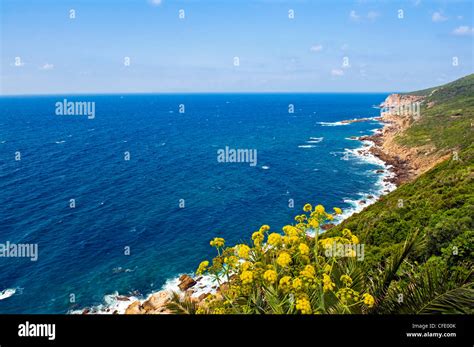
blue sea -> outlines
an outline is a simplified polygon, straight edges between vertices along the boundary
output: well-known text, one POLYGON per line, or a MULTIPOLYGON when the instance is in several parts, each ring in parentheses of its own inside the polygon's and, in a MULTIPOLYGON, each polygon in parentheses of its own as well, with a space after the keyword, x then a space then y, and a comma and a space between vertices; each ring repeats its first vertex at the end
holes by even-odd
POLYGON ((382 165, 375 160, 356 155, 354 150, 364 145, 349 137, 370 134, 382 125, 376 121, 342 124, 340 120, 379 116, 379 110, 375 108, 388 94, 136 94, 132 95, 19 96, 0 98, 0 243, 38 244, 38 259, 0 257, 0 291, 11 288, 15 293, 0 300, 0 313, 63 313, 104 303, 104 296, 111 293, 146 295, 162 288, 166 281, 184 273, 193 273, 200 261, 214 255, 208 241, 215 236, 224 237, 228 245, 248 240, 252 232, 265 223, 278 232, 284 224, 291 223, 305 202, 346 209, 346 213, 358 209, 358 201, 379 195, 384 188, 380 175, 375 172, 382 165), (95 102, 95 119, 77 115, 56 115, 55 103, 69 100, 95 102), (257 149, 257 164, 217 162, 217 151, 226 147, 237 149, 257 149), (294 113, 288 113, 289 104, 294 105, 294 113), (294 199, 295 208, 289 207, 289 199, 294 199), (70 199, 75 199, 75 208, 70 207, 70 199), (130 160, 123 160, 126 152, 130 154, 130 160), (184 106, 185 113, 179 113, 180 105, 184 106), (70 302, 71 294, 75 295, 75 303, 70 302), (22 160, 14 160, 18 151, 22 160))

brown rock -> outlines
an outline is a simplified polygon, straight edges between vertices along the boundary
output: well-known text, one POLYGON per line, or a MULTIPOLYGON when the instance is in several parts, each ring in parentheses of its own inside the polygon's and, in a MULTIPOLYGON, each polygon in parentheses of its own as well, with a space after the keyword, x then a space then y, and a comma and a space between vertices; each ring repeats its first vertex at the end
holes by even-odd
POLYGON ((118 295, 116 298, 117 300, 122 301, 129 301, 130 299, 129 297, 125 296, 118 295))
POLYGON ((327 230, 332 228, 336 225, 332 223, 328 223, 321 226, 322 231, 323 230, 327 230))
POLYGON ((125 314, 144 314, 145 312, 141 306, 139 301, 136 301, 134 302, 128 306, 125 312, 125 314))
POLYGON ((150 296, 150 298, 145 301, 142 305, 143 310, 148 314, 160 313, 166 310, 166 306, 169 302, 170 300, 170 296, 168 292, 164 291, 160 291, 150 296))
POLYGON ((210 293, 205 293, 201 294, 198 298, 199 303, 200 302, 202 301, 210 295, 210 293))
POLYGON ((190 288, 194 286, 197 282, 189 276, 185 274, 186 275, 183 275, 179 278, 180 282, 181 283, 177 286, 179 287, 181 291, 185 291, 190 288))

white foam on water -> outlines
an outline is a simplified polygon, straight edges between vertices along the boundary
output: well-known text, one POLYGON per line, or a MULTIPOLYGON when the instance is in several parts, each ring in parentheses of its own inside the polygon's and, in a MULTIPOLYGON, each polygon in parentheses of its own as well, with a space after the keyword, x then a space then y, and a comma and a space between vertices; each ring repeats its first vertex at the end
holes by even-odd
POLYGON ((340 121, 336 122, 318 122, 316 123, 322 126, 344 126, 350 124, 349 122, 343 122, 340 121))
POLYGON ((16 288, 8 288, 1 291, 0 292, 0 300, 3 300, 8 298, 12 296, 16 293, 16 288))
POLYGON ((309 143, 318 143, 323 141, 324 139, 324 137, 310 137, 309 141, 306 142, 309 143))
MULTIPOLYGON (((390 170, 392 166, 387 164, 382 160, 370 152, 370 150, 375 144, 371 141, 364 140, 361 147, 353 149, 345 149, 344 153, 340 160, 357 160, 363 163, 368 163, 376 166, 385 171, 381 174, 377 174, 378 178, 375 184, 376 191, 367 193, 358 192, 359 198, 355 199, 346 198, 342 201, 350 205, 350 209, 344 209, 342 215, 336 216, 334 224, 339 224, 352 215, 360 212, 366 207, 374 203, 382 196, 396 189, 396 185, 388 180, 395 177, 395 173, 390 170)), ((370 170, 367 174, 376 174, 374 170, 370 170)))
MULTIPOLYGON (((133 302, 139 300, 139 298, 134 296, 122 296, 115 292, 115 293, 104 295, 104 303, 99 305, 88 308, 88 313, 93 314, 112 314, 116 313, 120 314, 124 314, 129 305, 133 302)), ((84 309, 77 310, 72 310, 67 313, 69 314, 83 314, 84 309)))
POLYGON ((263 170, 267 170, 271 167, 268 166, 265 166, 265 165, 261 167, 263 170))
MULTIPOLYGON (((396 175, 390 171, 391 166, 386 163, 371 153, 370 150, 375 144, 371 141, 364 140, 361 147, 353 149, 347 149, 343 152, 330 152, 330 154, 335 155, 343 154, 341 160, 349 160, 353 159, 372 164, 378 166, 385 171, 383 174, 378 174, 378 179, 376 183, 376 191, 372 193, 358 192, 358 199, 344 198, 343 201, 351 206, 343 210, 343 214, 335 216, 333 223, 337 225, 352 215, 360 212, 366 207, 376 202, 380 196, 392 191, 396 188, 395 184, 388 182, 387 178, 392 178, 396 175)), ((185 295, 179 288, 180 281, 178 276, 168 279, 160 290, 152 292, 148 296, 139 298, 134 296, 120 296, 118 292, 104 296, 104 303, 93 307, 89 309, 89 313, 98 314, 111 314, 115 313, 124 314, 129 305, 135 301, 145 302, 153 295, 161 291, 174 292, 185 295)), ((196 279, 196 284, 191 288, 193 292, 190 296, 196 298, 203 294, 213 294, 217 291, 218 284, 215 278, 209 275, 203 275, 196 279)), ((71 314, 82 314, 85 309, 81 309, 68 312, 71 314)), ((299 148, 310 148, 315 147, 314 145, 300 145, 299 148)), ((329 126, 346 125, 350 123, 335 124, 339 122, 325 124, 334 124, 329 126)), ((314 236, 315 230, 308 230, 308 235, 314 236)), ((367 174, 374 174, 373 169, 367 174)), ((191 277, 195 278, 195 274, 190 274, 191 277)), ((223 277, 221 282, 227 282, 223 277)), ((262 166, 262 170, 269 167, 262 166)), ((323 139, 321 138, 309 138, 312 139, 323 139)), ((321 232, 320 228, 317 232, 321 232)))

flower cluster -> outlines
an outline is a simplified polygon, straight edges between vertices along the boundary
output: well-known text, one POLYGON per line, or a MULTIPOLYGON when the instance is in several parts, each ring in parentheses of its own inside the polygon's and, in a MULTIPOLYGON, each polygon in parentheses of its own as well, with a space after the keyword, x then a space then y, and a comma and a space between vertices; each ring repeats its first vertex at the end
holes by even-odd
POLYGON ((303 314, 326 313, 362 313, 375 306, 375 299, 368 293, 357 291, 351 272, 354 267, 348 263, 356 261, 352 257, 338 258, 325 255, 325 248, 340 244, 354 245, 359 243, 358 237, 345 228, 340 234, 328 237, 322 234, 320 227, 343 212, 338 208, 333 208, 334 214, 328 213, 323 205, 304 204, 303 213, 296 216, 294 224, 284 226, 281 232, 270 232, 270 226, 264 225, 252 234, 250 243, 224 248, 225 240, 221 238, 215 238, 209 243, 217 249, 218 255, 212 261, 212 266, 206 261, 201 262, 197 270, 198 274, 206 273, 212 275, 218 284, 219 290, 202 301, 198 312, 215 313, 298 313, 303 314))

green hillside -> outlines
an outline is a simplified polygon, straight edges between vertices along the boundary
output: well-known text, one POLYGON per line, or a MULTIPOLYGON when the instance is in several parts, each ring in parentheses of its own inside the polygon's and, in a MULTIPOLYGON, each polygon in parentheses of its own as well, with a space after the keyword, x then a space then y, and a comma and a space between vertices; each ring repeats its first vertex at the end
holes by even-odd
POLYGON ((411 95, 415 95, 426 96, 420 110, 421 116, 419 120, 413 123, 406 133, 401 136, 397 139, 399 143, 406 146, 415 147, 427 145, 433 145, 437 151, 444 152, 451 150, 464 148, 473 142, 473 127, 470 123, 474 123, 474 74, 472 74, 445 85, 420 91, 409 93, 411 95))
POLYGON ((471 124, 474 111, 474 79, 472 75, 443 86, 413 93, 426 95, 421 115, 398 140, 408 146, 430 145, 440 152, 452 153, 451 157, 412 181, 404 184, 372 205, 323 233, 308 237, 307 231, 331 222, 340 209, 327 210, 321 205, 305 204, 292 225, 283 226, 282 233, 265 225, 255 232, 247 243, 226 247, 224 239, 216 237, 209 244, 216 249, 216 257, 211 260, 202 260, 196 273, 211 275, 219 284, 217 292, 198 302, 188 297, 174 296, 168 308, 172 313, 259 314, 474 314, 474 286, 473 282, 474 248, 474 149, 471 124))
POLYGON ((379 267, 384 267, 391 255, 401 249, 405 241, 417 233, 418 243, 401 265, 397 273, 398 281, 391 284, 391 289, 403 292, 402 287, 411 283, 413 288, 425 286, 421 282, 426 274, 431 272, 430 281, 437 274, 444 273, 443 281, 450 283, 453 287, 466 286, 470 288, 470 307, 474 307, 472 296, 472 279, 474 260, 474 160, 473 129, 470 124, 474 122, 474 74, 443 86, 412 93, 414 95, 428 95, 423 104, 420 120, 414 123, 399 139, 400 143, 409 146, 434 145, 439 152, 453 152, 453 156, 411 182, 404 184, 374 204, 348 219, 342 224, 325 233, 323 237, 330 237, 347 228, 357 235, 366 246, 366 263, 369 273, 376 277, 379 267), (456 156, 453 150, 458 151, 456 156))

